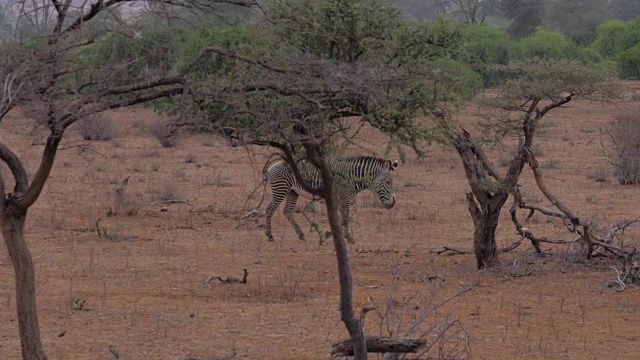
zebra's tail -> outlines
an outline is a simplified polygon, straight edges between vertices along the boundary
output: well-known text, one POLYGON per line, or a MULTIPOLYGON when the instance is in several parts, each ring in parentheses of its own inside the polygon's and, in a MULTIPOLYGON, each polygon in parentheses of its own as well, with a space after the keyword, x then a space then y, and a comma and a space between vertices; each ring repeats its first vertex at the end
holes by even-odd
POLYGON ((238 221, 240 222, 237 227, 241 226, 244 220, 251 217, 260 217, 264 215, 265 210, 261 208, 264 202, 265 197, 266 193, 266 189, 268 184, 268 169, 273 163, 272 158, 277 154, 271 154, 262 169, 262 181, 256 185, 256 186, 252 191, 246 198, 239 216, 238 221), (259 199, 259 203, 249 206, 249 202, 253 199, 259 199), (256 193, 262 187, 262 191, 261 196, 255 197, 256 193))

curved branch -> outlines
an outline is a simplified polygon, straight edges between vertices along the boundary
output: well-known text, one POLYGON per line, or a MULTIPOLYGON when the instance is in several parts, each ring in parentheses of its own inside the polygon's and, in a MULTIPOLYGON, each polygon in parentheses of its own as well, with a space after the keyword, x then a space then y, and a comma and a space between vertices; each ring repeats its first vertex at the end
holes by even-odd
POLYGON ((571 93, 570 95, 563 97, 556 101, 554 101, 546 106, 541 110, 538 113, 537 118, 539 119, 543 117, 547 112, 555 108, 565 104, 571 101, 572 99, 573 94, 571 93))
POLYGON ((48 178, 54 163, 56 153, 58 149, 58 146, 62 138, 62 132, 52 131, 48 137, 45 146, 40 164, 31 184, 24 195, 17 197, 16 204, 23 209, 29 208, 38 198, 48 178))
POLYGON ((13 175, 15 182, 14 193, 23 193, 27 191, 29 185, 28 182, 28 177, 25 169, 17 155, 12 151, 7 146, 0 142, 0 160, 6 163, 13 175))
POLYGON ((533 172, 536 183, 541 191, 550 202, 555 206, 571 221, 573 225, 580 225, 586 227, 590 226, 590 220, 579 218, 575 212, 574 212, 557 198, 546 185, 542 177, 542 175, 539 169, 538 163, 535 157, 531 152, 527 150, 526 160, 533 172))

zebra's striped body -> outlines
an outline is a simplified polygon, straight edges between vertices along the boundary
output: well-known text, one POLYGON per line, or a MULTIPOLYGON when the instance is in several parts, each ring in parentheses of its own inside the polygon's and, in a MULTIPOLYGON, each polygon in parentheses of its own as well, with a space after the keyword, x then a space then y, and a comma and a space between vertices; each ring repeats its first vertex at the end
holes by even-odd
MULTIPOLYGON (((345 236, 350 242, 355 242, 348 230, 349 216, 349 208, 358 192, 368 189, 376 193, 385 208, 390 209, 395 205, 395 197, 392 192, 392 174, 399 162, 370 157, 354 157, 331 161, 329 165, 334 173, 335 187, 340 203, 340 207, 345 236)), ((272 198, 266 210, 266 234, 269 240, 273 242, 271 223, 273 215, 281 203, 286 200, 284 210, 285 216, 293 226, 300 240, 304 240, 304 234, 293 218, 293 212, 297 201, 300 195, 306 193, 295 177, 293 170, 282 160, 274 163, 266 171, 266 176, 271 186, 272 198)), ((321 188, 322 180, 317 169, 306 161, 298 163, 298 167, 308 186, 312 188, 321 188)))

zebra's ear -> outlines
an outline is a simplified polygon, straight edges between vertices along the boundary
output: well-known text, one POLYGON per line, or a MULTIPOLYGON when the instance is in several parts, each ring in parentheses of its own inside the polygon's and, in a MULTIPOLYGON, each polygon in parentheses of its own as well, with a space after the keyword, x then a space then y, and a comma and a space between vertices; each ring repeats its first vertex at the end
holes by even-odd
POLYGON ((397 169, 398 165, 398 161, 397 160, 393 161, 393 162, 390 169, 391 171, 395 171, 397 169))

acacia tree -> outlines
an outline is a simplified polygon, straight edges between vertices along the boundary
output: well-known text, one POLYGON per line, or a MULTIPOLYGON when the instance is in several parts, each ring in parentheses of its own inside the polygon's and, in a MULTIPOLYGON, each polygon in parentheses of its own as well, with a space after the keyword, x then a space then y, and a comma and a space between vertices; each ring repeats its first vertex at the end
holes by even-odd
POLYGON ((213 93, 199 93, 195 90, 193 96, 200 110, 206 111, 208 107, 225 108, 224 117, 212 124, 229 138, 234 146, 255 145, 268 146, 278 150, 282 157, 293 170, 299 184, 312 195, 324 200, 338 264, 340 292, 340 316, 348 331, 356 359, 367 359, 367 347, 360 320, 355 314, 352 297, 353 285, 345 236, 339 213, 339 202, 335 187, 336 177, 329 165, 335 143, 340 140, 348 140, 365 124, 370 124, 388 133, 399 141, 411 141, 417 146, 425 140, 425 135, 413 120, 413 116, 407 117, 401 111, 414 114, 425 110, 422 102, 409 103, 401 110, 395 108, 400 100, 412 90, 419 90, 420 84, 396 69, 371 66, 361 63, 337 63, 305 57, 282 60, 271 59, 267 61, 263 58, 258 62, 228 52, 218 51, 223 56, 241 58, 247 65, 238 67, 239 72, 250 73, 253 66, 261 67, 259 81, 240 81, 234 75, 232 84, 227 82, 224 89, 215 89, 215 105, 211 101, 213 93), (322 180, 322 187, 312 188, 300 174, 299 162, 306 160, 318 170, 322 180), (360 120, 345 120, 344 117, 359 117, 360 120))
POLYGON ((612 18, 612 5, 611 1, 605 0, 593 0, 589 1, 571 0, 554 0, 546 3, 547 11, 547 15, 545 18, 545 24, 559 31, 573 39, 576 43, 584 45, 588 44, 595 38, 597 25, 612 18))
POLYGON ((520 38, 528 35, 534 32, 536 28, 544 22, 545 6, 544 0, 512 0, 508 1, 500 1, 498 8, 502 16, 511 21, 510 25, 507 27, 507 31, 515 38, 520 38))
POLYGON ((234 84, 227 83, 224 89, 215 89, 215 105, 210 102, 214 93, 202 94, 195 91, 192 95, 203 111, 210 106, 225 108, 224 117, 212 124, 227 136, 234 146, 259 145, 277 149, 293 171, 299 184, 310 194, 324 200, 337 260, 340 290, 340 316, 349 333, 355 359, 367 359, 367 350, 374 351, 373 347, 365 342, 361 321, 355 314, 353 303, 353 284, 344 230, 340 220, 339 199, 336 193, 336 181, 340 181, 329 165, 337 141, 350 141, 359 128, 367 124, 383 131, 396 141, 410 143, 420 148, 427 139, 427 134, 414 120, 418 114, 429 114, 428 102, 420 100, 412 91, 418 93, 423 85, 414 78, 396 69, 372 66, 361 63, 335 63, 304 57, 283 61, 262 59, 258 62, 219 50, 220 55, 242 58, 248 64, 237 69, 241 72, 251 72, 249 68, 256 65, 263 68, 259 81, 244 82, 234 77, 234 84), (300 173, 299 167, 300 161, 307 161, 316 168, 322 180, 321 187, 312 187, 300 173), (345 119, 356 116, 359 120, 345 119))
MULTIPOLYGON (((8 146, 0 141, 0 160, 9 168, 12 179, 0 178, 0 229, 14 268, 18 322, 23 359, 47 359, 41 342, 37 314, 34 264, 24 234, 24 228, 28 210, 38 199, 52 169, 58 148, 65 132, 72 124, 82 118, 105 110, 118 108, 184 93, 187 89, 185 76, 194 64, 190 63, 173 72, 151 71, 138 78, 115 77, 128 65, 120 63, 108 63, 96 68, 78 60, 84 52, 91 51, 91 46, 113 29, 105 26, 104 15, 116 9, 122 0, 93 1, 85 2, 79 10, 71 1, 48 0, 41 2, 21 2, 23 23, 37 24, 38 37, 24 39, 24 43, 0 43, 0 123, 13 108, 18 107, 49 131, 35 176, 30 179, 21 158, 8 146), (8 192, 6 187, 13 185, 12 191, 8 192)), ((171 3, 196 8, 203 6, 210 10, 217 3, 233 4, 246 7, 253 5, 255 1, 215 0, 207 3, 185 0, 171 3)), ((121 23, 114 22, 120 31, 131 31, 121 23)))
POLYGON ((336 254, 340 286, 340 316, 348 331, 355 359, 366 359, 367 350, 372 350, 365 341, 360 319, 356 317, 352 298, 353 284, 344 232, 339 216, 334 174, 328 164, 338 143, 348 143, 359 128, 367 124, 389 135, 390 145, 406 145, 421 153, 432 135, 423 119, 431 117, 438 104, 444 101, 452 101, 480 84, 480 77, 462 78, 461 74, 469 75, 472 71, 447 57, 459 44, 460 36, 450 24, 441 21, 430 25, 406 23, 389 1, 369 0, 348 2, 332 0, 310 2, 298 0, 272 1, 270 19, 273 25, 266 32, 269 52, 239 46, 232 50, 216 48, 209 49, 223 58, 235 60, 235 67, 223 76, 192 84, 190 109, 194 118, 206 121, 237 146, 252 145, 268 146, 278 150, 306 191, 324 200, 336 254), (300 174, 299 161, 307 161, 317 169, 322 179, 322 186, 314 189, 300 174))
MULTIPOLYGON (((466 194, 468 210, 474 222, 474 250, 478 269, 497 266, 499 262, 495 234, 501 210, 511 194, 521 204, 517 189, 518 182, 524 166, 528 163, 534 168, 535 158, 531 152, 537 129, 544 117, 551 111, 571 101, 578 96, 590 98, 605 98, 615 95, 615 88, 607 74, 579 63, 565 61, 543 60, 538 59, 499 67, 506 74, 508 79, 501 87, 498 95, 482 97, 481 104, 487 111, 480 126, 480 136, 474 136, 466 130, 453 126, 449 114, 443 113, 439 122, 444 133, 443 141, 455 148, 461 159, 471 191, 466 194), (483 151, 482 140, 494 141, 503 139, 508 136, 513 136, 519 139, 513 157, 507 167, 506 174, 500 174, 483 151)), ((562 218, 566 219, 574 226, 588 226, 588 222, 577 217, 574 213, 563 208, 562 218)), ((517 232, 524 237, 531 239, 535 247, 540 250, 536 240, 513 218, 517 232)), ((589 233, 585 231, 586 243, 591 243, 588 238, 589 233)), ((545 193, 544 185, 539 188, 545 193)), ((557 202, 550 198, 555 206, 557 202)))
POLYGON ((494 0, 444 0, 443 3, 454 9, 452 13, 459 16, 466 24, 483 25, 488 16, 490 16, 496 13, 500 1, 494 0))

